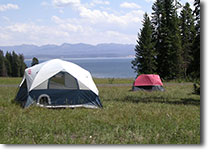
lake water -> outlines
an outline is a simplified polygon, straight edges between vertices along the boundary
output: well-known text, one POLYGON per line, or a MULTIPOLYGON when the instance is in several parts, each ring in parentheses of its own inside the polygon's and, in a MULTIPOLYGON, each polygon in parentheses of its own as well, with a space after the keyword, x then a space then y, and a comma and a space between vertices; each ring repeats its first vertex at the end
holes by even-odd
MULTIPOLYGON (((135 78, 136 75, 131 67, 131 60, 132 62, 133 58, 74 58, 72 59, 64 59, 64 60, 72 62, 82 67, 87 70, 91 73, 93 77, 102 78, 135 78)), ((25 62, 29 67, 31 64, 31 60, 25 60, 25 62)), ((40 62, 43 62, 47 60, 45 60, 40 60, 40 62)))

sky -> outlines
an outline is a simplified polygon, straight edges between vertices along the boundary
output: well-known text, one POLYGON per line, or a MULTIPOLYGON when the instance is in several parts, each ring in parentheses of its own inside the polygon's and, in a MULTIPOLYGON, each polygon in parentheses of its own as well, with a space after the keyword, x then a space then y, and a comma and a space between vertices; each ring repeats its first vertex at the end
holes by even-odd
MULTIPOLYGON (((60 45, 64 43, 85 43, 94 45, 102 43, 109 43, 132 44, 136 43, 137 34, 142 26, 143 15, 146 11, 150 15, 152 11, 152 5, 155 0, 81 0, 35 0, 31 1, 27 0, 0 0, 0 46, 31 44, 41 46, 41 45, 52 44, 60 45)), ((189 2, 192 6, 194 0, 181 0, 181 3, 189 2)))

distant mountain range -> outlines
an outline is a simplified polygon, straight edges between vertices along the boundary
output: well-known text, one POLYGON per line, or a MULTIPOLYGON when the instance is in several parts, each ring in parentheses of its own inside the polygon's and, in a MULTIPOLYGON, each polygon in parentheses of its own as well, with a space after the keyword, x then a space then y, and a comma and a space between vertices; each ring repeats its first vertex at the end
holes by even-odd
POLYGON ((134 56, 135 54, 134 49, 135 45, 131 44, 114 44, 116 43, 104 44, 92 45, 80 43, 78 44, 71 44, 65 43, 61 45, 45 45, 41 46, 22 44, 24 45, 10 46, 0 46, 0 49, 4 51, 5 54, 7 50, 8 51, 10 52, 14 51, 17 53, 22 54, 27 58, 37 57, 38 58, 79 58, 100 57, 123 57, 134 56))

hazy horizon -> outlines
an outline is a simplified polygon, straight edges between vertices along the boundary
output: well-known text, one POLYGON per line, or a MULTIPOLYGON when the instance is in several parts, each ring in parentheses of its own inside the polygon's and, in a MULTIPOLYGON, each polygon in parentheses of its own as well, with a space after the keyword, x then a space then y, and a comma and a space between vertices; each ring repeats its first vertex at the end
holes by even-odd
POLYGON ((107 45, 112 44, 127 45, 135 45, 135 42, 134 44, 128 43, 113 43, 115 42, 105 43, 91 44, 85 43, 79 42, 81 43, 77 43, 63 42, 65 43, 57 44, 52 44, 54 43, 49 44, 37 45, 32 43, 30 44, 24 44, 26 43, 21 44, 7 45, 0 45, 0 47, 3 46, 19 46, 28 45, 40 47, 43 46, 49 46, 47 45, 51 46, 49 45, 61 46, 65 44, 75 45, 84 44, 94 46, 100 45, 107 44, 107 45))

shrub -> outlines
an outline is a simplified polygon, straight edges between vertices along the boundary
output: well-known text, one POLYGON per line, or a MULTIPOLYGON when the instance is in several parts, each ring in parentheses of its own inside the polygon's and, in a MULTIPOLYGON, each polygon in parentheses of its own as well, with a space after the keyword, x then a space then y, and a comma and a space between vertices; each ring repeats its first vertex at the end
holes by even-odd
POLYGON ((193 84, 194 88, 194 93, 200 95, 200 81, 198 81, 193 84))
POLYGON ((113 84, 114 80, 114 78, 108 78, 108 82, 109 84, 113 84))

